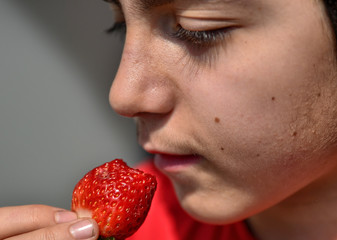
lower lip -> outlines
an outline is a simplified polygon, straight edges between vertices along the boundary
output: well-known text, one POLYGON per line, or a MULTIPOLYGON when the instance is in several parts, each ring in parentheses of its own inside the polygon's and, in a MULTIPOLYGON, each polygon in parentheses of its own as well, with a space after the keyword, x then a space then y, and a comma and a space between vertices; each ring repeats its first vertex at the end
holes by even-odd
POLYGON ((155 164, 159 169, 169 172, 175 172, 180 171, 189 167, 199 162, 200 161, 200 157, 196 155, 175 155, 159 154, 155 154, 154 158, 155 164))

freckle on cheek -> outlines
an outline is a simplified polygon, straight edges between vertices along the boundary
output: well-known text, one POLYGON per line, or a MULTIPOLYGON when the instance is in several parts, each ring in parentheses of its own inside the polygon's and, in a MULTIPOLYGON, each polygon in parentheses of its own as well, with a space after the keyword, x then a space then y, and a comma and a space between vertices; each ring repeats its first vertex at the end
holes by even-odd
POLYGON ((214 123, 219 123, 220 121, 221 120, 217 117, 215 117, 214 121, 216 122, 214 123))
POLYGON ((273 100, 271 101, 275 101, 275 97, 270 98, 273 100))

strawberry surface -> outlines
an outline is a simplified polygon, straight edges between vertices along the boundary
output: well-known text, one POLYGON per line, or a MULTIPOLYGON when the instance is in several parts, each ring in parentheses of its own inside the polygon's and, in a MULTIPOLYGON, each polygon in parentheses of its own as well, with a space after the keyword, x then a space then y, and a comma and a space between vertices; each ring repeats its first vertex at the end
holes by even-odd
POLYGON ((89 172, 78 182, 73 191, 72 206, 72 210, 77 212, 79 217, 89 217, 95 219, 98 224, 100 232, 100 236, 104 238, 114 238, 117 240, 122 240, 132 235, 141 225, 144 221, 148 213, 157 184, 155 177, 140 170, 128 167, 122 159, 116 159, 95 168, 89 172))

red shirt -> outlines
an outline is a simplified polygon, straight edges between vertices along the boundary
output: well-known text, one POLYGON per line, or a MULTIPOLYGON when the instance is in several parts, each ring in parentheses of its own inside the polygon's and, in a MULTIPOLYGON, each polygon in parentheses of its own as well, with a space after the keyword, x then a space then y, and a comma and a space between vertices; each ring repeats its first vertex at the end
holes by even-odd
POLYGON ((137 232, 127 240, 254 240, 245 223, 241 222, 222 226, 218 226, 201 223, 193 219, 183 211, 177 200, 172 186, 167 177, 166 177, 156 169, 152 162, 147 162, 138 167, 144 171, 152 174, 156 176, 158 184, 157 190, 155 195, 148 215, 144 223, 137 232))

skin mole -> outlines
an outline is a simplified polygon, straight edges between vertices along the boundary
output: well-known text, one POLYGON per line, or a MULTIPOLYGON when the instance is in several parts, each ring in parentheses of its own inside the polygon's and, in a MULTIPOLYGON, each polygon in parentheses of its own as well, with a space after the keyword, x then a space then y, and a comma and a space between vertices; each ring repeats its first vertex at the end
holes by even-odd
POLYGON ((217 117, 215 117, 214 121, 216 122, 214 123, 219 123, 220 121, 221 120, 217 117))

